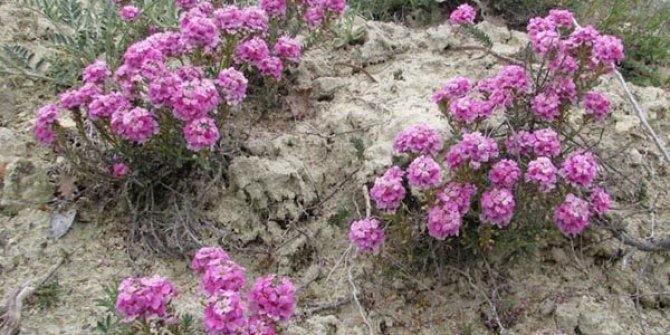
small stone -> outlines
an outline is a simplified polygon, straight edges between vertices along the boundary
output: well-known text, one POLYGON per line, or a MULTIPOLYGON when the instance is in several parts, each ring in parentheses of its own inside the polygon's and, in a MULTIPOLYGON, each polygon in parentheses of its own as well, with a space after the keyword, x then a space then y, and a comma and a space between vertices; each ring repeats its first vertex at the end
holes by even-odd
POLYGON ((628 155, 630 159, 632 167, 633 166, 639 166, 643 161, 643 157, 641 153, 636 149, 635 150, 634 148, 629 150, 628 155))

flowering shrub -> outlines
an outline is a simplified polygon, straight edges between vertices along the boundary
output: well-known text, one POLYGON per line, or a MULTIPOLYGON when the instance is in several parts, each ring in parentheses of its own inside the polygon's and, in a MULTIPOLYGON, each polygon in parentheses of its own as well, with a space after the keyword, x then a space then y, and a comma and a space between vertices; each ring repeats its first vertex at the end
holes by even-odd
MULTIPOLYGON (((532 18, 528 24, 528 31, 537 64, 515 64, 502 67, 495 76, 481 79, 458 77, 450 79, 434 93, 433 99, 453 128, 454 136, 444 142, 436 131, 427 125, 417 125, 404 130, 397 135, 393 148, 400 161, 376 179, 369 193, 382 218, 370 218, 352 223, 349 238, 359 251, 378 253, 386 231, 404 230, 393 225, 406 224, 419 210, 423 223, 417 227, 438 240, 462 236, 480 236, 479 246, 491 247, 491 232, 505 229, 526 230, 544 220, 552 220, 560 232, 571 237, 581 234, 593 219, 606 213, 612 201, 604 189, 598 186, 600 168, 595 154, 586 148, 594 146, 579 137, 589 129, 602 127, 611 110, 611 105, 603 94, 592 90, 600 77, 611 72, 624 57, 622 43, 615 37, 602 35, 592 27, 575 28, 571 11, 552 10, 547 17, 532 18)), ((472 29, 475 10, 468 5, 462 5, 451 16, 451 22, 455 29, 472 29)))
MULTIPOLYGON (((203 325, 207 334, 226 335, 269 335, 282 333, 282 327, 292 318, 295 308, 295 288, 290 279, 270 275, 258 278, 252 287, 245 292, 247 284, 244 275, 245 270, 230 259, 225 251, 217 247, 206 247, 199 250, 192 259, 191 268, 202 277, 202 292, 204 296, 203 325)), ((112 296, 112 304, 117 314, 123 318, 121 324, 129 327, 119 333, 138 334, 155 334, 159 330, 165 330, 172 334, 187 334, 191 332, 191 316, 177 316, 170 302, 179 295, 173 285, 168 279, 158 276, 153 277, 129 278, 124 279, 112 296)), ((112 324, 109 320, 104 323, 98 323, 98 330, 109 333, 112 324)))
MULTIPOLYGON (((239 7, 232 5, 217 7, 205 0, 189 1, 176 0, 175 5, 180 9, 177 30, 165 30, 154 27, 145 38, 136 41, 126 49, 119 67, 113 68, 99 59, 82 70, 83 85, 61 93, 59 104, 48 104, 39 110, 34 129, 37 140, 66 152, 67 137, 59 119, 61 114, 68 112, 75 123, 83 142, 95 147, 102 164, 125 163, 131 173, 138 170, 155 171, 155 166, 147 166, 146 154, 162 157, 161 162, 177 165, 193 162, 208 166, 218 160, 214 153, 229 121, 228 115, 244 101, 253 79, 256 90, 275 85, 283 79, 284 69, 300 62, 303 42, 296 35, 306 25, 312 34, 319 32, 343 14, 346 7, 345 0, 291 1, 260 1, 258 6, 239 7)), ((135 7, 127 1, 116 1, 120 18, 125 21, 142 20, 142 8, 135 7)))
MULTIPOLYGON (((240 139, 231 115, 244 116, 245 101, 251 96, 262 98, 254 106, 277 98, 287 69, 300 63, 304 43, 323 35, 346 10, 345 0, 290 1, 282 0, 260 1, 257 6, 240 7, 202 0, 164 0, 160 5, 170 2, 176 16, 159 22, 178 22, 176 26, 155 26, 156 18, 147 16, 153 12, 154 3, 123 1, 115 1, 119 16, 128 30, 147 26, 140 38, 132 42, 118 59, 104 61, 99 59, 86 66, 81 72, 82 84, 61 93, 58 103, 50 103, 39 109, 33 130, 37 140, 67 158, 78 175, 81 184, 104 195, 115 189, 124 194, 111 198, 130 199, 120 204, 143 216, 133 220, 169 222, 175 220, 169 217, 151 218, 152 213, 169 213, 169 197, 155 198, 155 194, 191 194, 198 191, 187 181, 189 176, 220 178, 239 148, 240 139), (146 201, 152 206, 147 210, 137 211, 131 209, 147 208, 146 201)), ((176 243, 156 239, 154 234, 145 245, 156 251, 167 251, 176 243)), ((174 236, 197 236, 192 233, 174 236)), ((165 232, 172 229, 151 229, 165 232)), ((133 38, 133 33, 122 38, 133 38)))

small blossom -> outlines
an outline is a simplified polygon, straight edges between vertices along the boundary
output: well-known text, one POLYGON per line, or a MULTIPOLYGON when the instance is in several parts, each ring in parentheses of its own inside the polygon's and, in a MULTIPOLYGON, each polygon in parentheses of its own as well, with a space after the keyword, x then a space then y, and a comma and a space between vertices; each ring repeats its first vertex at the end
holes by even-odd
POLYGON ((246 286, 245 269, 231 260, 219 259, 209 263, 202 277, 202 288, 207 295, 214 295, 221 291, 231 291, 238 292, 246 286))
POLYGON ((268 15, 273 17, 278 16, 284 16, 287 8, 286 0, 260 0, 259 5, 268 15))
POLYGON ((480 219, 484 222, 490 223, 496 225, 500 228, 503 228, 509 224, 514 214, 515 204, 514 196, 509 190, 494 188, 483 193, 480 202, 481 210, 480 219))
POLYGON ((499 73, 494 83, 498 86, 497 89, 512 89, 521 92, 525 92, 531 89, 531 80, 529 76, 527 71, 522 67, 517 65, 509 65, 502 68, 499 73))
POLYGON ((615 66, 625 58, 623 45, 620 39, 613 36, 606 35, 604 36, 599 36, 595 41, 593 49, 593 55, 597 63, 603 65, 608 68, 611 68, 615 66))
POLYGON ((238 63, 246 63, 258 64, 265 59, 269 57, 270 52, 266 43, 263 39, 256 37, 243 42, 238 45, 235 51, 235 61, 238 63))
POLYGON ((118 110, 111 115, 111 128, 114 133, 127 140, 135 142, 139 144, 144 144, 151 137, 159 132, 159 127, 154 117, 153 113, 143 108, 138 107, 131 109, 124 109, 118 110))
POLYGON ((274 78, 276 81, 280 81, 282 76, 283 68, 283 64, 281 60, 277 57, 269 57, 264 59, 257 63, 258 68, 261 74, 274 78))
POLYGON ((354 221, 351 225, 348 237, 351 242, 356 248, 358 251, 365 252, 369 252, 374 254, 378 254, 385 239, 384 231, 381 228, 381 224, 379 220, 375 218, 367 218, 359 221, 354 221))
POLYGON ((240 293, 236 291, 225 290, 217 292, 209 298, 204 313, 204 327, 209 334, 230 335, 247 334, 245 331, 247 327, 247 319, 245 315, 245 305, 240 296, 240 293))
POLYGON ((461 77, 454 77, 443 85, 441 88, 434 93, 432 98, 434 103, 438 103, 443 101, 446 99, 451 100, 463 97, 472 89, 472 83, 469 78, 461 77))
POLYGON ((135 20, 139 17, 140 13, 140 9, 134 6, 127 5, 129 6, 127 6, 122 7, 119 11, 119 15, 123 21, 131 21, 135 20))
POLYGON ((149 43, 165 57, 172 57, 177 56, 181 54, 185 51, 184 44, 180 33, 176 32, 163 32, 161 33, 155 33, 150 36, 145 40, 149 43))
POLYGON ((528 155, 532 153, 534 149, 535 141, 535 136, 531 133, 527 131, 520 131, 515 134, 509 137, 505 141, 505 145, 507 152, 511 155, 528 155))
POLYGON ((532 109, 535 114, 541 119, 545 121, 554 121, 556 117, 560 115, 560 99, 558 95, 552 92, 545 92, 539 94, 533 98, 532 103, 532 109))
POLYGON ((462 4, 455 10, 450 14, 450 22, 452 26, 470 25, 474 24, 475 16, 476 18, 476 13, 475 9, 471 6, 467 4, 462 4))
POLYGON ((551 9, 547 18, 547 19, 554 23, 557 27, 568 28, 568 29, 574 27, 574 17, 572 12, 567 10, 551 9))
POLYGON ((221 100, 217 89, 212 81, 208 79, 193 79, 193 80, 181 82, 176 87, 174 95, 172 97, 173 112, 174 116, 181 120, 186 121, 204 117, 210 112, 215 110, 221 100))
POLYGON ((572 78, 564 78, 558 79, 552 83, 551 88, 561 99, 567 100, 571 102, 575 102, 577 95, 576 86, 572 78))
POLYGON ((54 125, 57 124, 57 120, 59 115, 59 111, 57 106, 52 104, 48 104, 38 109, 37 117, 33 128, 33 132, 37 140, 41 143, 46 145, 50 145, 55 141, 56 137, 56 133, 54 129, 54 125))
POLYGON ((123 163, 114 163, 111 169, 111 173, 112 177, 117 178, 122 178, 128 173, 129 169, 127 165, 123 163))
POLYGON ((269 20, 267 13, 259 7, 251 6, 252 7, 247 7, 242 10, 242 14, 244 18, 244 27, 248 32, 263 35, 267 32, 268 28, 269 20))
POLYGON ((584 101, 585 113, 590 116, 597 121, 600 122, 604 121, 606 117, 610 114, 611 110, 611 104, 607 98, 602 94, 597 92, 589 91, 584 96, 584 101))
POLYGON ((83 71, 83 80, 87 83, 100 84, 104 83, 106 78, 111 75, 111 71, 105 62, 101 60, 97 60, 97 61, 87 66, 83 71))
POLYGON ((269 275, 265 277, 258 278, 253 286, 247 294, 248 304, 249 311, 255 316, 269 319, 278 322, 285 322, 289 320, 293 314, 295 306, 295 287, 289 278, 282 278, 279 282, 274 275, 269 275))
POLYGON ((454 170, 466 162, 468 162, 471 169, 476 170, 480 168, 482 164, 487 163, 498 157, 499 152, 497 144, 494 139, 483 135, 479 132, 475 132, 471 133, 464 133, 461 141, 450 148, 445 159, 450 169, 454 170))
POLYGON ((597 175, 598 165, 594 156, 592 153, 579 150, 570 154, 563 163, 558 174, 570 184, 575 187, 590 188, 597 175))
POLYGON ((564 202, 555 209, 554 214, 554 221, 561 232, 567 236, 574 236, 578 235, 588 226, 591 215, 589 203, 583 199, 579 198, 572 194, 568 194, 564 202))
POLYGON ((474 99, 467 96, 465 97, 459 98, 451 102, 449 106, 450 115, 456 119, 456 120, 470 124, 477 120, 482 120, 487 118, 492 115, 494 106, 488 102, 474 99))
POLYGON ((95 95, 88 107, 88 116, 90 120, 94 121, 101 118, 110 118, 113 113, 122 109, 126 109, 130 107, 130 104, 127 98, 124 94, 117 92, 110 92, 109 94, 103 95, 95 95))
POLYGON ((307 9, 303 17, 307 23, 309 28, 314 29, 318 27, 323 23, 324 15, 324 10, 319 6, 312 6, 307 9))
POLYGON ((206 16, 199 9, 194 8, 182 16, 180 20, 180 29, 184 43, 189 48, 201 47, 214 48, 220 43, 220 38, 218 34, 218 29, 213 19, 206 16))
POLYGON ((181 83, 181 79, 174 74, 169 73, 154 79, 149 83, 147 90, 149 100, 155 107, 172 107, 172 99, 176 92, 178 87, 181 83))
POLYGON ((567 39, 566 44, 570 49, 574 50, 583 47, 591 48, 595 42, 600 36, 600 34, 593 26, 589 25, 583 27, 579 27, 574 30, 567 39))
POLYGON ((225 7, 218 9, 214 11, 214 21, 216 25, 223 33, 230 34, 236 34, 240 32, 244 27, 244 21, 245 19, 244 12, 237 7, 238 6, 230 5, 225 7))
POLYGON ((231 67, 223 70, 219 74, 217 78, 217 83, 223 94, 224 99, 229 106, 235 106, 240 104, 246 96, 248 81, 244 74, 231 67))
POLYGON ((226 261, 230 260, 228 255, 222 248, 216 247, 203 247, 197 251, 192 260, 191 265, 191 269, 200 274, 203 274, 212 262, 222 261, 226 261))
POLYGON ((130 321, 138 319, 143 320, 158 318, 165 321, 170 318, 169 311, 169 306, 171 301, 177 294, 172 284, 168 279, 159 276, 155 276, 150 278, 127 278, 122 281, 118 289, 118 293, 115 306, 117 311, 122 315, 126 321, 130 321))
POLYGON ((441 169, 439 164, 430 157, 425 155, 417 158, 408 166, 407 173, 408 181, 410 185, 419 189, 428 189, 437 186, 441 181, 441 169))
POLYGON ((302 43, 298 39, 287 36, 281 36, 277 41, 274 46, 274 54, 278 57, 296 63, 300 63, 302 43))
POLYGON ((516 162, 508 159, 504 159, 494 164, 489 173, 489 180, 493 186, 500 188, 505 188, 509 189, 513 187, 521 176, 521 171, 518 166, 516 162))
POLYGON ((427 125, 420 124, 401 131, 395 138, 393 147, 396 152, 401 153, 412 153, 418 155, 435 155, 441 151, 443 146, 441 138, 435 129, 427 125))
POLYGON ((429 210, 428 217, 427 228, 429 235, 439 240, 443 240, 450 236, 458 236, 460 228, 462 224, 462 218, 454 204, 448 203, 434 206, 429 210))
POLYGON ((528 163, 529 164, 525 176, 525 181, 531 183, 537 183, 541 192, 548 193, 555 188, 557 180, 557 169, 548 157, 540 157, 528 163))
POLYGON ((370 191, 370 196, 375 202, 378 209, 391 213, 394 213, 400 207, 401 203, 405 196, 406 192, 405 187, 404 189, 402 178, 405 174, 401 169, 395 166, 388 170, 383 176, 376 179, 374 184, 370 191))
POLYGON ((180 8, 183 9, 188 9, 192 8, 196 6, 200 0, 175 0, 176 5, 180 8))
POLYGON ((441 204, 445 206, 449 206, 454 205, 459 214, 462 216, 468 213, 470 209, 472 196, 477 192, 477 188, 472 184, 463 184, 456 182, 450 182, 441 190, 437 193, 437 197, 441 204))
POLYGON ((219 138, 219 132, 214 120, 208 117, 203 117, 201 118, 195 119, 186 124, 183 130, 183 134, 187 144, 187 149, 194 151, 199 151, 205 148, 211 148, 219 138))
POLYGON ((60 103, 61 107, 66 109, 71 110, 84 106, 88 105, 92 100, 94 96, 101 93, 102 91, 101 87, 96 84, 92 83, 85 83, 84 85, 77 89, 70 90, 65 92, 60 95, 60 103))
POLYGON ((331 13, 331 14, 335 14, 335 17, 339 17, 343 15, 345 12, 347 7, 346 6, 346 0, 321 0, 320 4, 324 10, 331 13))
POLYGON ((534 139, 533 143, 533 147, 534 151, 537 156, 546 156, 553 157, 557 156, 560 152, 560 142, 557 133, 553 129, 547 128, 543 128, 545 129, 540 129, 533 132, 534 139))
POLYGON ((604 189, 600 187, 596 187, 591 194, 590 199, 589 197, 590 203, 590 207, 593 213, 601 216, 609 210, 611 206, 611 197, 604 189))

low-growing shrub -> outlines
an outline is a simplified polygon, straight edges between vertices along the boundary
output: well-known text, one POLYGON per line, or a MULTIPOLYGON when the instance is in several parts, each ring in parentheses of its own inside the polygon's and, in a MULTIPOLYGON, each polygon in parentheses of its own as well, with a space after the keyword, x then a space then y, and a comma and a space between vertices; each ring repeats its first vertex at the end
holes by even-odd
MULTIPOLYGON (((81 74, 83 84, 60 94, 60 101, 40 107, 34 127, 34 133, 39 142, 52 147, 57 153, 66 156, 83 184, 90 189, 102 189, 102 196, 122 199, 121 203, 136 223, 139 217, 173 212, 175 207, 179 208, 178 218, 164 216, 154 221, 155 226, 136 227, 135 231, 163 247, 169 244, 156 241, 156 231, 172 231, 171 236, 195 236, 189 228, 166 228, 164 222, 187 220, 183 225, 191 225, 200 221, 189 214, 188 201, 184 201, 183 194, 197 194, 205 188, 188 181, 197 175, 198 179, 221 178, 243 139, 232 117, 246 114, 245 108, 254 108, 264 113, 279 97, 278 87, 283 81, 287 69, 299 63, 304 47, 325 34, 346 11, 345 0, 260 0, 257 6, 215 5, 210 1, 157 0, 153 1, 115 1, 117 21, 103 30, 115 29, 112 40, 137 38, 112 62, 99 59, 88 64, 81 74), (165 25, 153 24, 159 19, 149 15, 156 6, 178 8, 164 13, 167 17, 174 12, 175 18, 160 19, 165 25), (123 35, 123 26, 139 34, 123 35), (175 22, 176 27, 171 27, 168 22, 175 22), (133 30, 135 26, 148 28, 133 30)), ((176 248, 193 247, 177 243, 176 248)))
MULTIPOLYGON (((385 240, 394 246, 401 241, 412 240, 413 232, 425 232, 436 240, 451 240, 469 248, 487 250, 496 247, 498 232, 507 231, 529 242, 534 241, 546 222, 553 221, 558 230, 568 237, 574 237, 582 233, 592 221, 605 214, 610 206, 610 197, 600 185, 598 159, 591 149, 597 146, 601 132, 612 107, 604 94, 593 90, 601 77, 610 74, 624 58, 623 46, 619 38, 601 34, 591 26, 575 27, 572 12, 552 9, 547 17, 532 18, 528 24, 534 57, 528 64, 505 65, 493 77, 474 79, 462 77, 451 78, 432 96, 453 129, 453 135, 444 139, 429 125, 417 125, 400 132, 396 137, 393 147, 397 163, 376 179, 369 193, 380 215, 352 223, 349 238, 359 251, 378 252, 385 240)), ((451 14, 451 22, 458 30, 471 31, 474 20, 475 10, 464 4, 451 14)))
MULTIPOLYGON (((293 315, 295 307, 295 287, 289 278, 278 279, 274 274, 258 278, 248 291, 244 268, 232 261, 223 249, 216 247, 206 247, 199 250, 192 259, 191 267, 195 273, 201 276, 201 286, 200 291, 203 295, 203 327, 207 334, 218 335, 262 335, 283 334, 283 328, 293 315)), ((167 332, 171 334, 195 334, 192 315, 177 315, 171 303, 179 294, 170 279, 158 276, 152 277, 131 277, 124 279, 116 289, 112 288, 108 290, 108 298, 100 300, 100 305, 107 307, 107 316, 103 321, 99 321, 96 330, 105 334, 142 334, 146 335, 167 332)))

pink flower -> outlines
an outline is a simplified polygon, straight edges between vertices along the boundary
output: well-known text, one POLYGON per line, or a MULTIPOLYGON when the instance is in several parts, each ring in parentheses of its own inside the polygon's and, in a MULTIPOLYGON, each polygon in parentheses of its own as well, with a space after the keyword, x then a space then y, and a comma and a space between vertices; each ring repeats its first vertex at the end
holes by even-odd
POLYGON ((236 291, 225 290, 218 292, 210 297, 204 312, 204 327, 209 334, 226 335, 235 335, 246 334, 247 323, 247 319, 245 315, 245 306, 240 296, 240 293, 236 291))
POLYGON ((256 64, 261 74, 274 78, 276 81, 280 81, 282 76, 283 68, 283 64, 281 60, 277 57, 269 57, 262 60, 256 64))
POLYGON ((216 109, 220 101, 220 97, 217 89, 212 81, 208 79, 193 79, 193 80, 181 82, 176 87, 175 93, 172 97, 173 111, 174 116, 180 120, 187 121, 204 117, 210 112, 216 109))
POLYGON ((429 210, 427 227, 429 235, 439 240, 443 240, 450 236, 458 236, 460 228, 462 224, 462 218, 456 206, 451 203, 447 203, 434 206, 429 210))
POLYGON ((154 114, 143 108, 138 107, 131 109, 124 109, 118 110, 111 115, 111 128, 114 133, 127 140, 135 142, 139 144, 143 144, 147 141, 154 135, 159 133, 159 128, 158 124, 154 118, 154 114))
POLYGON ((401 153, 412 153, 418 155, 437 155, 442 149, 442 141, 439 135, 435 129, 425 124, 420 124, 401 131, 395 138, 393 147, 396 152, 401 153))
POLYGON ((86 83, 78 89, 73 89, 65 92, 60 95, 60 103, 61 107, 66 109, 71 110, 84 106, 88 105, 92 100, 95 95, 102 93, 102 88, 96 84, 92 83, 86 83))
POLYGON ((94 121, 100 118, 110 118, 114 112, 122 109, 126 109, 130 107, 130 104, 126 96, 118 92, 110 92, 109 94, 103 95, 95 95, 88 107, 88 116, 90 120, 94 121))
POLYGON ((545 129, 540 129, 533 132, 534 139, 533 143, 533 147, 534 151, 537 156, 543 156, 554 157, 558 155, 561 151, 560 146, 560 142, 557 133, 553 129, 547 128, 543 128, 545 129))
POLYGON ((417 158, 408 166, 407 173, 408 181, 410 185, 419 189, 428 189, 437 186, 441 181, 441 169, 439 164, 430 157, 425 155, 417 158))
MULTIPOLYGON (((579 66, 576 59, 570 55, 562 51, 558 53, 558 54, 549 64, 549 68, 554 75, 568 75, 571 77, 577 71, 579 66)), ((564 78, 567 79, 572 79, 570 78, 564 78)))
POLYGON ((493 165, 493 166, 489 172, 489 180, 493 186, 500 188, 504 188, 511 189, 517 182, 521 175, 521 171, 518 166, 516 162, 508 159, 503 159, 493 165))
POLYGON ((175 69, 175 74, 180 80, 185 81, 202 80, 205 76, 203 71, 200 67, 190 66, 183 66, 175 69))
POLYGON ((144 63, 162 63, 164 60, 164 56, 161 51, 152 44, 150 39, 146 39, 135 43, 128 48, 124 54, 124 65, 128 66, 128 71, 141 69, 144 63))
POLYGON ((346 0, 320 0, 320 4, 324 10, 329 12, 336 15, 335 16, 335 17, 339 17, 343 15, 345 12, 347 7, 346 4, 346 0))
POLYGON ((114 163, 111 169, 111 173, 112 177, 117 178, 121 178, 125 176, 128 173, 129 169, 127 165, 123 163, 114 163))
POLYGON ((183 9, 188 9, 192 8, 196 6, 200 0, 175 0, 176 5, 180 8, 183 9))
POLYGON ((612 68, 614 67, 625 58, 623 45, 620 39, 613 36, 606 35, 598 37, 595 41, 593 49, 593 55, 596 62, 603 65, 607 68, 612 68))
POLYGON ((379 220, 375 218, 367 218, 359 221, 354 221, 351 225, 348 237, 352 244, 361 252, 369 252, 374 254, 378 254, 385 239, 384 231, 381 228, 381 224, 379 220))
POLYGON ((475 9, 471 6, 467 4, 462 4, 455 10, 450 14, 450 22, 452 26, 470 25, 474 24, 475 16, 476 18, 476 13, 475 9))
POLYGON ((500 228, 506 227, 511 221, 514 214, 515 202, 513 194, 508 189, 503 189, 493 188, 483 193, 480 202, 481 209, 480 220, 496 225, 500 228))
POLYGON ((571 194, 568 194, 564 202, 555 209, 554 214, 554 221, 561 232, 567 236, 575 236, 579 234, 589 225, 589 221, 591 216, 590 207, 588 202, 571 194))
POLYGON ((219 132, 215 122, 212 118, 206 117, 201 118, 195 119, 186 124, 183 130, 183 134, 187 144, 187 149, 194 151, 199 151, 205 148, 212 148, 219 138, 219 132))
POLYGON ((101 60, 98 60, 93 63, 87 66, 83 71, 83 78, 84 82, 88 83, 99 84, 103 84, 106 78, 112 74, 110 70, 105 62, 101 60))
POLYGON ((560 99, 558 95, 552 92, 543 92, 534 97, 532 101, 532 109, 535 114, 541 119, 548 122, 554 121, 556 117, 560 115, 560 99))
POLYGON ((196 7, 183 15, 180 20, 180 30, 182 35, 182 39, 186 47, 191 48, 199 47, 212 48, 217 47, 220 42, 217 25, 216 27, 214 20, 208 17, 197 8, 196 7))
POLYGON ((235 106, 240 104, 246 96, 248 81, 244 75, 244 74, 231 67, 230 68, 224 69, 220 72, 217 79, 217 83, 223 94, 224 99, 229 106, 235 106))
POLYGON ((270 52, 268 47, 265 41, 259 37, 255 37, 250 39, 243 42, 238 45, 235 51, 235 61, 238 63, 246 63, 259 64, 263 60, 269 57, 270 52))
POLYGON ((278 57, 296 63, 300 63, 301 53, 302 44, 298 39, 287 36, 282 36, 276 41, 274 48, 274 54, 278 57))
POLYGON ((50 145, 55 141, 56 137, 56 133, 54 129, 54 125, 58 122, 59 111, 57 106, 52 104, 48 104, 38 109, 37 117, 33 128, 33 132, 37 140, 41 143, 46 145, 50 145))
POLYGON ((589 25, 588 26, 577 28, 571 33, 566 42, 566 45, 572 50, 574 50, 582 47, 591 48, 595 42, 600 36, 600 34, 593 26, 589 25))
POLYGON ((548 31, 555 31, 556 26, 553 21, 546 18, 535 17, 530 19, 527 26, 527 30, 532 40, 538 33, 548 31))
POLYGON ((149 100, 155 107, 172 107, 172 99, 176 92, 178 87, 181 83, 181 80, 174 74, 169 73, 156 78, 149 83, 147 90, 149 100))
POLYGON ((469 167, 474 170, 478 170, 482 164, 486 163, 498 157, 499 152, 497 144, 494 139, 483 135, 479 132, 475 132, 471 133, 464 133, 461 141, 450 148, 445 159, 450 169, 455 170, 465 162, 469 162, 469 167))
POLYGON ((521 92, 528 92, 531 88, 531 81, 527 71, 523 67, 516 65, 509 65, 502 68, 499 73, 496 80, 493 82, 499 87, 495 88, 498 90, 503 89, 512 89, 521 92))
POLYGON ((289 320, 293 314, 295 306, 295 289, 293 284, 289 278, 284 277, 280 281, 276 280, 275 275, 270 275, 256 279, 255 283, 247 295, 249 311, 255 316, 272 320, 276 322, 285 322, 289 320))
POLYGON ((268 28, 269 20, 267 13, 259 7, 251 6, 243 9, 244 25, 245 28, 248 32, 263 35, 267 32, 268 28))
POLYGON ((528 163, 529 164, 525 176, 525 181, 531 183, 537 183, 541 192, 548 193, 555 188, 557 180, 557 169, 548 157, 540 157, 528 163))
POLYGON ((533 152, 535 143, 535 136, 531 133, 527 131, 521 131, 509 137, 505 141, 505 145, 507 152, 511 155, 528 155, 533 152))
POLYGON ((303 19, 307 22, 309 28, 314 29, 318 27, 323 23, 324 15, 324 10, 319 6, 313 6, 306 9, 303 19))
POLYGON ((155 276, 150 278, 127 278, 122 281, 118 289, 118 293, 115 306, 117 311, 124 316, 126 321, 131 321, 136 319, 145 320, 156 318, 166 321, 171 317, 169 314, 169 305, 171 301, 177 294, 172 284, 168 279, 159 276, 155 276))
POLYGON ((458 76, 453 78, 447 82, 438 90, 434 93, 432 98, 434 103, 439 103, 446 99, 451 100, 463 97, 471 91, 472 87, 472 82, 467 78, 458 76))
POLYGON ((611 110, 611 104, 607 98, 601 93, 590 91, 584 95, 584 100, 585 114, 590 116, 597 121, 600 122, 604 121, 606 117, 610 114, 611 110))
POLYGON ((470 209, 472 196, 477 192, 477 188, 472 184, 463 184, 456 182, 450 182, 441 190, 437 193, 437 197, 443 206, 455 206, 456 209, 461 216, 467 214, 470 209))
POLYGON ((123 21, 132 21, 138 18, 140 14, 140 9, 134 6, 125 6, 120 9, 119 11, 119 15, 123 21))
POLYGON ((547 19, 554 23, 557 27, 568 28, 572 28, 574 25, 574 19, 572 11, 566 10, 553 9, 549 11, 547 19))
POLYGON ((259 6, 270 16, 284 16, 287 8, 286 0, 259 0, 259 6))
POLYGON ((152 45, 157 51, 161 52, 164 57, 172 57, 180 55, 185 51, 185 47, 180 33, 176 32, 164 32, 152 34, 145 40, 152 45))
POLYGON ((191 269, 200 274, 203 274, 212 262, 226 261, 230 260, 228 255, 222 248, 218 247, 203 247, 197 251, 192 260, 191 265, 191 269))
POLYGON ((568 78, 564 78, 558 79, 551 84, 551 89, 562 99, 564 99, 574 103, 577 95, 576 86, 572 78, 566 77, 568 78))
POLYGON ((404 187, 402 178, 405 174, 401 169, 395 166, 386 171, 386 172, 383 176, 376 179, 374 184, 370 191, 370 196, 375 202, 378 209, 391 213, 394 213, 400 206, 405 196, 406 192, 404 187))
POLYGON ((538 55, 543 56, 547 55, 549 52, 554 51, 559 47, 560 39, 559 33, 554 30, 546 30, 544 31, 540 31, 533 35, 531 35, 531 42, 533 49, 538 55))
POLYGON ((468 124, 485 119, 492 115, 493 111, 494 105, 488 102, 475 99, 467 96, 452 101, 449 106, 450 115, 458 121, 467 123, 468 124))
POLYGON ((202 287, 205 293, 211 296, 216 294, 221 291, 231 291, 238 292, 246 286, 245 269, 231 260, 219 259, 209 263, 202 277, 202 287))
POLYGON ((244 23, 245 17, 244 13, 238 7, 233 5, 230 5, 214 11, 214 20, 216 25, 223 33, 230 34, 236 34, 240 32, 244 27, 244 23))
POLYGON ((279 335, 275 330, 276 326, 274 322, 265 318, 261 318, 253 316, 248 319, 248 333, 243 333, 250 335, 279 335))
POLYGON ((591 206, 590 207, 593 213, 597 214, 597 215, 601 216, 609 210, 611 206, 611 197, 604 189, 600 187, 596 187, 591 194, 590 198, 589 198, 591 206))
POLYGON ((594 156, 592 153, 579 150, 570 154, 563 163, 559 171, 559 175, 563 178, 570 184, 575 187, 589 188, 595 179, 598 171, 598 165, 594 156))

